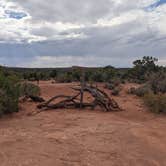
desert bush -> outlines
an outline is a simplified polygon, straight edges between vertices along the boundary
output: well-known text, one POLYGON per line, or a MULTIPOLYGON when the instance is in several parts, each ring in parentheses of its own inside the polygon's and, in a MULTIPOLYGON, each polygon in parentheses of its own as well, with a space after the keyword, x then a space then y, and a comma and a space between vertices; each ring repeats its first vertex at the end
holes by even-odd
POLYGON ((105 88, 111 90, 111 94, 116 96, 119 95, 120 92, 122 88, 121 88, 120 84, 122 83, 120 79, 119 78, 115 78, 109 81, 109 82, 105 84, 105 88))
POLYGON ((121 82, 122 81, 118 78, 113 78, 115 79, 111 79, 108 83, 105 84, 105 88, 111 90, 115 89, 115 88, 120 86, 121 82))
POLYGON ((13 95, 9 95, 5 90, 0 89, 0 116, 3 116, 1 115, 10 113, 14 112, 17 112, 18 110, 18 96, 14 95, 13 97, 13 95))
POLYGON ((91 76, 91 80, 93 80, 95 82, 103 82, 104 81, 103 76, 103 74, 101 70, 96 70, 98 71, 93 72, 91 76))
POLYGON ((52 70, 49 75, 50 78, 56 78, 57 76, 57 70, 52 70))
POLYGON ((149 84, 152 88, 152 89, 155 94, 160 93, 166 93, 166 73, 163 71, 155 73, 154 73, 149 77, 149 81, 146 83, 149 84))
POLYGON ((150 94, 146 94, 143 99, 144 99, 145 104, 149 107, 152 112, 159 113, 166 113, 166 94, 162 94, 158 95, 153 93, 148 93, 150 94))
POLYGON ((0 116, 3 116, 1 115, 11 113, 13 112, 17 112, 18 110, 18 101, 20 96, 27 95, 37 95, 41 92, 40 91, 39 87, 30 83, 25 83, 27 82, 20 83, 20 79, 19 78, 16 74, 12 73, 11 72, 6 74, 7 73, 2 70, 0 70, 0 116))
POLYGON ((70 72, 65 72, 67 73, 62 73, 57 76, 56 81, 60 83, 69 83, 73 81, 72 73, 70 72))
POLYGON ((143 96, 152 92, 151 87, 148 85, 146 84, 138 88, 133 88, 135 87, 130 88, 128 92, 129 94, 133 94, 139 96, 139 97, 143 97, 143 96))
POLYGON ((113 79, 116 78, 120 77, 118 76, 119 72, 117 71, 118 70, 111 66, 107 66, 105 67, 101 70, 103 79, 103 82, 108 82, 113 79))
POLYGON ((119 86, 122 82, 119 78, 116 78, 112 79, 108 82, 114 85, 115 86, 119 86))
POLYGON ((118 96, 121 90, 121 87, 119 86, 115 88, 114 88, 111 93, 112 95, 117 96, 118 96))
POLYGON ((44 72, 46 71, 42 72, 41 72, 39 68, 38 70, 36 69, 33 71, 32 71, 29 69, 28 71, 24 71, 22 74, 22 78, 25 80, 32 81, 44 80, 48 80, 52 78, 56 74, 55 71, 54 71, 48 72, 50 71, 44 72))
POLYGON ((163 93, 162 94, 166 93, 166 73, 164 71, 160 71, 160 72, 153 73, 146 79, 148 79, 146 83, 140 87, 138 88, 131 88, 129 91, 129 93, 133 94, 137 94, 136 95, 141 97, 150 92, 154 92, 152 93, 157 94, 163 93))
POLYGON ((8 113, 17 112, 18 110, 18 96, 19 98, 18 87, 17 89, 16 84, 18 81, 17 77, 14 74, 12 78, 12 75, 5 76, 3 72, 1 70, 0 72, 0 115, 6 114, 8 113))
POLYGON ((110 83, 106 83, 104 87, 107 89, 112 90, 116 87, 114 85, 110 83))
POLYGON ((33 95, 31 96, 36 96, 40 95, 40 88, 38 86, 28 82, 25 82, 21 83, 17 84, 17 85, 19 92, 19 97, 24 96, 28 95, 27 96, 33 95))
POLYGON ((140 83, 145 83, 146 81, 146 79, 147 75, 151 75, 151 74, 159 71, 160 69, 160 67, 159 67, 155 64, 158 60, 155 58, 148 56, 146 56, 141 59, 142 60, 137 60, 133 62, 134 67, 127 72, 126 77, 131 81, 137 83, 135 82, 140 83))

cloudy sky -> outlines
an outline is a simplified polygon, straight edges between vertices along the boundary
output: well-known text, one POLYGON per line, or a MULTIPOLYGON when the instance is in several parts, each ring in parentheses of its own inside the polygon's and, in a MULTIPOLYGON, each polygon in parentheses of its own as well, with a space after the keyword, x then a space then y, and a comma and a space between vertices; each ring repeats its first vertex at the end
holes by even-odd
POLYGON ((26 67, 63 67, 75 65, 88 66, 99 66, 112 65, 118 67, 126 67, 131 66, 133 60, 140 58, 143 56, 154 56, 160 59, 159 64, 166 65, 166 0, 0 0, 0 64, 2 65, 26 67))

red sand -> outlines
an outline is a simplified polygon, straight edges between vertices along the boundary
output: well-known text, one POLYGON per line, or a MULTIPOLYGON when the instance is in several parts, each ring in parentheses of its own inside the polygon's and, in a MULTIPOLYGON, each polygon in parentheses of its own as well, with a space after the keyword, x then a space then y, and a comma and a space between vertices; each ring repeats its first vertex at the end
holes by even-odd
MULTIPOLYGON (((111 112, 107 113, 103 112, 98 108, 97 110, 53 110, 41 113, 34 116, 28 116, 29 112, 35 111, 36 108, 34 103, 29 102, 25 103, 21 106, 22 111, 11 116, 0 119, 0 166, 83 166, 166 166, 166 117, 163 115, 156 115, 148 112, 139 98, 126 94, 127 89, 134 85, 128 84, 124 86, 120 96, 114 98, 125 111, 119 112, 111 112)), ((69 94, 71 93, 70 88, 73 84, 52 84, 49 82, 41 82, 42 95, 46 98, 62 93, 69 94)))

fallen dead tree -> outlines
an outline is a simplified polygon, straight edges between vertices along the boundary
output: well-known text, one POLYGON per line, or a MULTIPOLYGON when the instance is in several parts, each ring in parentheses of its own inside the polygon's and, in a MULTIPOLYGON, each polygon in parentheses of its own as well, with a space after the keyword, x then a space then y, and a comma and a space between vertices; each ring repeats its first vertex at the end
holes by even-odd
POLYGON ((98 106, 102 108, 102 110, 107 111, 120 111, 122 110, 115 101, 111 98, 103 91, 96 87, 89 86, 86 86, 82 87, 78 87, 72 88, 73 90, 77 92, 77 94, 73 96, 60 95, 52 97, 51 99, 42 103, 37 106, 40 109, 42 109, 46 110, 51 109, 70 108, 85 108, 89 107, 89 108, 93 109, 98 106), (89 93, 93 98, 93 101, 89 103, 84 102, 83 97, 85 92, 89 93), (58 100, 58 102, 55 101, 58 100))

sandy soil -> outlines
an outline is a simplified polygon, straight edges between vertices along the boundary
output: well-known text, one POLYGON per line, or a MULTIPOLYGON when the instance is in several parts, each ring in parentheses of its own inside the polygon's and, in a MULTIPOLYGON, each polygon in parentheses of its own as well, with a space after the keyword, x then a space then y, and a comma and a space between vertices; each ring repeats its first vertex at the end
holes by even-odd
MULTIPOLYGON (((124 86, 120 96, 114 97, 121 107, 125 109, 125 111, 119 112, 111 112, 107 113, 103 112, 99 109, 95 110, 53 110, 41 113, 34 116, 28 116, 29 112, 35 111, 36 107, 35 103, 27 102, 20 106, 22 111, 11 116, 0 119, 0 165, 3 166, 82 166, 166 166, 166 118, 162 115, 155 115, 148 112, 139 98, 126 94, 127 89, 135 85, 128 84, 124 86)), ((42 91, 42 95, 46 98, 62 93, 69 94, 72 92, 69 88, 73 85, 69 84, 52 84, 48 82, 43 82, 40 84, 42 91)))

